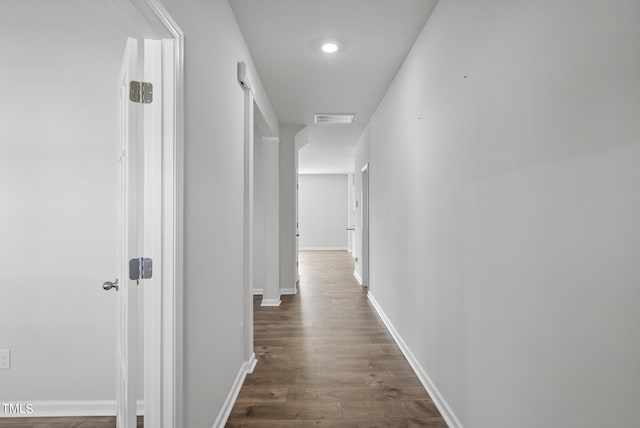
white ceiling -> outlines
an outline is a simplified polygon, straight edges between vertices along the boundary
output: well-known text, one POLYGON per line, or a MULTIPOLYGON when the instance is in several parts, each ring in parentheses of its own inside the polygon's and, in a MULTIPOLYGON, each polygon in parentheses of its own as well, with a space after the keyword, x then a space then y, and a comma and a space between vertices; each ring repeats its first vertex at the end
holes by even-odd
POLYGON ((353 169, 353 149, 359 137, 436 4, 438 0, 229 0, 246 40, 278 119, 281 123, 311 125, 308 135, 309 142, 299 153, 300 172, 345 172, 353 169), (356 113, 356 118, 353 125, 313 125, 314 113, 356 113), (336 41, 341 48, 336 54, 326 55, 320 49, 323 41, 336 41))

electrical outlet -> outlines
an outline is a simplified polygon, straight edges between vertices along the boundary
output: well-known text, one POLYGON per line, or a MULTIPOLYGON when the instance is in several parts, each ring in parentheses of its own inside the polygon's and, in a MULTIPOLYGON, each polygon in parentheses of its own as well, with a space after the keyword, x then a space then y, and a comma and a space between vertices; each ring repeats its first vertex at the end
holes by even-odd
POLYGON ((243 336, 245 335, 244 322, 241 322, 241 335, 243 336))
POLYGON ((10 350, 9 350, 3 349, 5 350, 0 350, 0 369, 10 369, 11 363, 10 354, 10 350))

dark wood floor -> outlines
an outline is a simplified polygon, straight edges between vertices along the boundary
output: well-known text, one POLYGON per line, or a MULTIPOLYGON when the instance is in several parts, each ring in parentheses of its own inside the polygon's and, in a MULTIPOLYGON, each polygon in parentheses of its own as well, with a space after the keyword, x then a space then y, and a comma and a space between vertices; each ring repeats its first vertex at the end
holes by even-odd
POLYGON ((347 252, 331 251, 300 252, 301 280, 298 296, 282 296, 282 304, 279 308, 261 307, 259 298, 255 298, 255 350, 258 362, 253 374, 247 376, 226 427, 296 428, 319 427, 347 428, 404 427, 446 427, 445 422, 368 301, 366 293, 353 279, 353 260, 347 252))
MULTIPOLYGON (((325 251, 301 252, 301 282, 298 296, 282 296, 282 304, 279 308, 259 307, 260 300, 255 298, 255 350, 258 360, 255 372, 247 377, 226 427, 295 428, 321 427, 344 428, 410 427, 443 428, 446 424, 368 301, 365 293, 353 278, 353 261, 347 252, 325 251)), ((115 428, 115 417, 84 417, 80 418, 0 418, 0 427, 34 428, 115 428)), ((143 427, 140 419, 137 427, 143 427)))
MULTIPOLYGON (((74 417, 42 418, 0 418, 0 427, 29 428, 115 428, 116 424, 115 417, 74 417)), ((138 428, 143 428, 143 418, 139 415, 137 425, 138 428)))

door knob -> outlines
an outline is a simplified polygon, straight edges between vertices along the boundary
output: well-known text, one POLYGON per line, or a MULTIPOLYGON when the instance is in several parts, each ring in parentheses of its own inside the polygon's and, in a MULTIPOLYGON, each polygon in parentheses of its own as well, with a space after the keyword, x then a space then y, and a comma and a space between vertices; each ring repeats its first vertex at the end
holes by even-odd
POLYGON ((116 292, 118 289, 118 280, 117 278, 114 282, 108 281, 104 282, 103 285, 103 289, 109 291, 107 290, 112 290, 110 289, 115 288, 116 292))

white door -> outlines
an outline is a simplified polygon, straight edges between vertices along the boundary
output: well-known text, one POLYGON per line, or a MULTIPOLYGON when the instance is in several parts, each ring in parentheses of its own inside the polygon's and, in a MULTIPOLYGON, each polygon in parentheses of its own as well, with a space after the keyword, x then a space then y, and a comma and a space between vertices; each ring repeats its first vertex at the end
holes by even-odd
POLYGON ((129 39, 126 46, 118 89, 118 107, 119 111, 118 136, 118 276, 119 285, 117 304, 117 389, 116 393, 117 409, 117 428, 136 428, 137 368, 137 281, 129 279, 129 269, 128 260, 139 256, 138 247, 139 232, 144 230, 141 222, 142 216, 139 207, 139 201, 143 201, 142 170, 139 166, 143 155, 141 148, 143 142, 140 134, 142 115, 140 110, 142 105, 129 101, 130 81, 136 78, 138 70, 138 40, 129 39))

